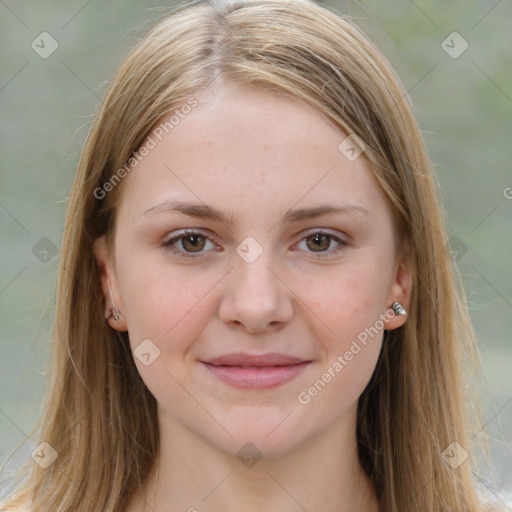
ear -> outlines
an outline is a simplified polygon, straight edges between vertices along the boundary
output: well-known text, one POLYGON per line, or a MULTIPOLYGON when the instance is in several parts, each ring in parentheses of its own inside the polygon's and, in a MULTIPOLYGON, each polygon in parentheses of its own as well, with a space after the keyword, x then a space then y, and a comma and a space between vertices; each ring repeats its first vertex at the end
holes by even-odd
POLYGON ((100 281, 104 299, 105 306, 104 315, 111 327, 119 331, 127 331, 127 325, 126 318, 122 313, 124 310, 119 290, 115 269, 112 263, 111 252, 107 243, 106 236, 105 235, 95 240, 93 247, 94 254, 100 273, 100 281), (119 313, 115 309, 117 306, 119 313), (117 321, 116 316, 120 318, 117 321))
MULTIPOLYGON (((409 311, 412 291, 412 271, 409 256, 409 251, 403 247, 396 262, 393 277, 391 281, 386 303, 386 310, 390 310, 393 302, 397 301, 402 305, 406 312, 409 311)), ((387 315, 384 321, 386 330, 393 330, 403 325, 406 321, 407 315, 394 314, 387 315)))

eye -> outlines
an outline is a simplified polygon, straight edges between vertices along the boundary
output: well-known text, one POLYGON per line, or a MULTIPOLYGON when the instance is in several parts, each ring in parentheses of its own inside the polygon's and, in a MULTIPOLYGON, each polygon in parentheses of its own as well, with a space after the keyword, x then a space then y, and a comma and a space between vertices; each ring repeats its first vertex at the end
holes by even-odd
MULTIPOLYGON (((214 246, 210 239, 202 233, 194 230, 183 230, 164 242, 163 245, 173 253, 181 257, 192 258, 199 257, 203 252, 208 243, 214 246)), ((348 244, 338 237, 328 233, 320 231, 312 232, 302 239, 299 244, 306 243, 306 252, 311 252, 315 253, 315 258, 323 258, 335 255, 345 248, 348 244), (333 241, 339 245, 333 250, 328 251, 333 241)))
POLYGON ((163 246, 169 249, 172 253, 182 257, 187 257, 192 258, 200 256, 203 249, 204 249, 208 242, 213 245, 211 241, 208 237, 200 232, 189 230, 185 230, 178 233, 174 236, 163 243, 163 246), (176 244, 182 248, 177 249, 174 244, 176 244))
POLYGON ((316 231, 311 233, 302 239, 300 243, 305 243, 306 247, 314 253, 316 258, 323 258, 332 256, 337 254, 347 246, 347 243, 338 237, 331 234, 320 231, 316 231), (327 251, 331 245, 332 241, 334 241, 339 245, 333 250, 327 251))

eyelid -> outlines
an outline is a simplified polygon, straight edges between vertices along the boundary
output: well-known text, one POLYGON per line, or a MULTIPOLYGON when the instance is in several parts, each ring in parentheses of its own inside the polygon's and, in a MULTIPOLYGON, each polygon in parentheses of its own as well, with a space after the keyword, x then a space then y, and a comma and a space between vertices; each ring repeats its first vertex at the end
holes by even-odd
MULTIPOLYGON (((198 234, 210 239, 215 238, 209 230, 201 228, 184 228, 184 229, 173 232, 166 238, 164 243, 166 243, 181 236, 191 235, 198 234)), ((301 232, 299 236, 298 241, 300 241, 304 238, 319 233, 326 234, 335 238, 339 238, 342 242, 348 243, 348 240, 342 238, 348 238, 348 235, 338 232, 334 233, 328 228, 324 228, 318 227, 316 228, 310 228, 305 230, 301 232)))
POLYGON ((341 251, 350 245, 346 237, 337 233, 333 234, 330 229, 318 228, 314 228, 301 233, 300 238, 294 245, 300 244, 308 238, 317 234, 326 235, 338 245, 332 249, 325 251, 321 251, 317 252, 313 251, 305 251, 312 255, 311 258, 316 260, 333 258, 341 251))
POLYGON ((204 230, 200 228, 186 228, 181 230, 173 231, 170 235, 166 237, 162 243, 163 248, 168 251, 184 260, 189 259, 199 258, 211 251, 200 251, 196 253, 180 250, 174 247, 174 244, 180 241, 188 235, 197 235, 202 237, 214 244, 212 238, 216 238, 210 234, 209 230, 204 230))
POLYGON ((163 243, 164 246, 170 246, 173 241, 178 241, 188 235, 196 235, 201 236, 213 243, 215 237, 208 230, 204 230, 200 228, 185 228, 185 229, 174 231, 168 236, 165 237, 163 243))
POLYGON ((188 235, 200 235, 205 237, 211 239, 212 235, 210 231, 200 228, 186 228, 171 232, 168 236, 165 237, 164 242, 165 243, 180 237, 188 235))
POLYGON ((345 243, 348 243, 348 235, 338 232, 339 231, 334 232, 328 228, 324 228, 318 227, 316 228, 311 228, 304 231, 300 234, 301 239, 319 233, 328 235, 334 238, 337 238, 345 243))
MULTIPOLYGON (((331 257, 350 244, 346 239, 347 235, 337 233, 333 234, 329 228, 311 228, 300 233, 300 238, 293 244, 295 245, 303 241, 307 238, 319 234, 326 235, 338 244, 336 248, 326 251, 305 251, 314 255, 312 259, 318 259, 331 257)), ((201 228, 186 228, 171 233, 163 242, 162 246, 177 255, 184 258, 197 258, 210 251, 200 251, 196 253, 179 250, 174 248, 172 245, 188 235, 199 235, 214 243, 210 232, 201 228)))

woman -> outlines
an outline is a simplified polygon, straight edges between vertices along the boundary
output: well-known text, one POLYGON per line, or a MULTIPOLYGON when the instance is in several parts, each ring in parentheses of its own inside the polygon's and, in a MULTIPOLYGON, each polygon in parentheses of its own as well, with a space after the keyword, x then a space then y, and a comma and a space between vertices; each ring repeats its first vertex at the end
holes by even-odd
POLYGON ((251 0, 244 2, 196 2, 183 6, 159 23, 133 50, 114 77, 85 145, 70 200, 61 255, 52 376, 38 445, 30 462, 30 477, 2 509, 69 511, 280 510, 397 512, 424 510, 462 512, 487 510, 472 479, 473 449, 465 430, 474 411, 464 408, 462 359, 475 360, 475 343, 464 298, 449 251, 435 175, 403 87, 380 52, 348 20, 310 1, 251 0))

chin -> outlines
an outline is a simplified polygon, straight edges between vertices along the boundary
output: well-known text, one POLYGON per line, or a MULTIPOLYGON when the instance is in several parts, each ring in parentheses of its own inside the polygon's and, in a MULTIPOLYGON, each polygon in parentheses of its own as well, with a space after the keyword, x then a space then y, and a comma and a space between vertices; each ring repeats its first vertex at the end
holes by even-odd
POLYGON ((222 443, 218 448, 238 457, 244 456, 245 452, 254 452, 255 456, 267 458, 275 458, 283 456, 295 449, 306 436, 304 428, 299 429, 291 423, 287 417, 289 413, 276 415, 276 414, 266 416, 260 412, 258 419, 245 416, 237 422, 225 426, 232 436, 228 440, 224 439, 228 443, 222 443))

